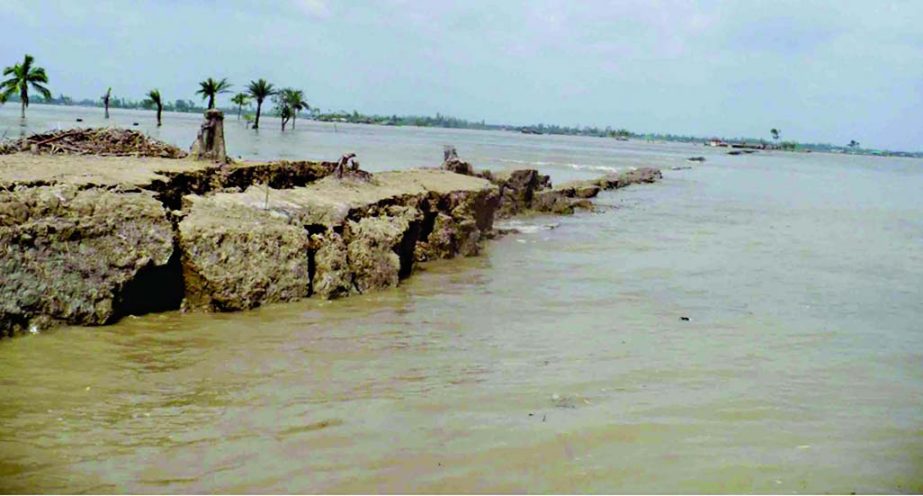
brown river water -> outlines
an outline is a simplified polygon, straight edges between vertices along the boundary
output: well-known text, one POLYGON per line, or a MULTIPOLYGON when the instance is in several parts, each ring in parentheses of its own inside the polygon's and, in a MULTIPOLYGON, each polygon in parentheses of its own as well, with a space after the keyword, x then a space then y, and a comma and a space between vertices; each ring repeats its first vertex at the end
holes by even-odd
MULTIPOLYGON (((169 313, 131 317, 106 328, 65 328, 0 342, 0 490, 7 492, 181 493, 186 492, 690 492, 923 492, 923 161, 819 154, 763 153, 734 157, 701 146, 509 133, 323 124, 299 121, 296 132, 281 134, 272 118, 257 135, 228 118, 229 153, 246 158, 334 158, 353 150, 367 170, 437 164, 446 143, 480 168, 537 166, 557 180, 590 177, 631 166, 687 167, 664 172, 664 182, 601 194, 599 213, 517 219, 524 232, 489 242, 482 256, 426 265, 398 289, 330 302, 311 300, 228 314, 169 313), (685 162, 693 154, 707 157, 703 164, 685 162)), ((112 124, 142 123, 141 129, 186 147, 192 141, 199 118, 167 113, 163 130, 150 128, 151 113, 114 111, 112 124)), ((27 131, 72 126, 77 115, 99 126, 99 109, 31 107, 27 131)), ((20 133, 17 107, 0 107, 0 135, 20 133)))

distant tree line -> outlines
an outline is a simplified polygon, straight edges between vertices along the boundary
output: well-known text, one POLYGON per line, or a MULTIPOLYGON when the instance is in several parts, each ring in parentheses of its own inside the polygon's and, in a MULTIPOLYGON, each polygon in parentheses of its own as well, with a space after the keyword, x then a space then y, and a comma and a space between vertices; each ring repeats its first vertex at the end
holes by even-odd
MULTIPOLYGON (((283 133, 289 121, 295 129, 296 118, 304 112, 318 121, 384 125, 515 131, 530 134, 545 134, 587 136, 608 138, 701 143, 705 141, 703 137, 656 133, 638 134, 628 130, 585 126, 563 126, 541 123, 529 126, 516 126, 500 124, 488 124, 484 121, 471 121, 437 113, 434 117, 428 116, 368 115, 357 112, 321 112, 309 105, 302 90, 291 88, 278 88, 264 79, 251 80, 245 91, 234 95, 231 100, 240 119, 245 105, 248 109, 252 101, 256 103, 255 118, 248 114, 244 116, 252 129, 258 129, 264 101, 270 99, 275 106, 268 112, 280 118, 283 133)), ((105 117, 109 119, 109 108, 132 109, 150 109, 156 111, 157 126, 162 125, 162 111, 199 113, 216 107, 218 95, 230 92, 232 85, 226 78, 218 79, 210 77, 200 82, 196 94, 208 102, 205 108, 192 100, 178 99, 172 101, 164 100, 157 88, 148 92, 145 99, 133 100, 112 95, 112 87, 98 100, 88 99, 76 100, 61 93, 55 98, 48 87, 49 79, 43 67, 35 66, 33 56, 26 54, 21 62, 4 68, 0 82, 0 104, 15 102, 20 104, 22 119, 26 118, 26 110, 30 103, 95 107, 105 107, 105 117)), ((818 151, 916 157, 923 157, 923 153, 882 151, 863 149, 857 140, 852 140, 845 146, 799 143, 792 141, 781 141, 781 130, 772 127, 770 135, 775 144, 768 147, 790 151, 818 151)), ((762 139, 738 138, 732 141, 766 144, 762 139)))
MULTIPOLYGON (((104 104, 102 99, 90 99, 86 98, 78 100, 60 93, 57 97, 45 98, 39 95, 33 96, 30 95, 30 103, 71 106, 77 106, 103 108, 104 104)), ((128 109, 153 109, 154 105, 149 98, 138 100, 134 100, 117 96, 111 96, 109 103, 109 108, 128 109)), ((180 112, 202 112, 207 109, 192 100, 177 99, 172 102, 163 102, 163 111, 180 112)), ((9 97, 9 102, 20 102, 18 95, 9 97)))
POLYGON ((546 124, 542 123, 533 125, 519 126, 503 124, 488 124, 484 120, 474 121, 443 115, 439 112, 434 116, 408 115, 403 116, 393 115, 362 114, 357 111, 338 111, 334 112, 315 112, 314 119, 318 121, 384 125, 391 126, 407 126, 486 130, 520 131, 532 134, 574 135, 602 137, 635 137, 639 136, 625 129, 614 130, 610 127, 603 128, 593 127, 572 127, 546 124))

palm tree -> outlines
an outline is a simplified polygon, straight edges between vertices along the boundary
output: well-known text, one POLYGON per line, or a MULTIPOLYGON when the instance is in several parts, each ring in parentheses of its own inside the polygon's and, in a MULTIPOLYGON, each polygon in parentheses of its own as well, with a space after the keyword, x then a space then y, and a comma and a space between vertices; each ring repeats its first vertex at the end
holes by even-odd
POLYGON ((30 55, 26 54, 22 63, 7 67, 3 71, 3 76, 11 76, 0 83, 0 94, 3 101, 5 101, 12 95, 18 93, 21 101, 21 117, 25 119, 25 110, 29 104, 29 98, 28 91, 29 87, 38 92, 46 99, 52 98, 50 90, 42 84, 48 84, 48 78, 43 68, 39 67, 33 67, 34 58, 30 55))
POLYGON ((157 125, 159 128, 162 124, 161 117, 163 106, 161 96, 159 90, 155 89, 148 92, 148 99, 146 103, 149 103, 156 106, 157 110, 157 125))
POLYGON ((780 137, 780 132, 778 129, 774 128, 772 128, 770 132, 772 136, 772 138, 776 141, 778 141, 780 137))
POLYGON ((855 140, 851 140, 848 145, 851 149, 854 149, 859 147, 860 143, 855 140))
POLYGON ((109 114, 109 109, 111 94, 111 87, 109 87, 106 93, 100 98, 103 100, 105 112, 105 119, 109 119, 110 115, 109 114))
POLYGON ((253 129, 258 129, 262 103, 266 98, 275 94, 274 86, 263 78, 255 81, 251 81, 248 87, 248 94, 255 99, 257 103, 256 117, 254 122, 253 129))
POLYGON ((303 91, 289 88, 287 88, 280 91, 283 101, 290 111, 289 113, 292 119, 292 129, 295 129, 295 120, 298 112, 305 110, 310 108, 309 104, 304 100, 304 95, 303 91))
POLYGON ((293 112, 292 108, 285 101, 280 99, 279 105, 279 109, 281 120, 281 131, 284 132, 287 122, 292 118, 293 112))
POLYGON ((219 82, 210 77, 203 81, 200 82, 200 89, 195 93, 202 95, 203 100, 204 99, 208 98, 208 109, 215 108, 215 99, 217 94, 228 93, 231 85, 226 78, 222 78, 219 82))
POLYGON ((231 102, 238 105, 238 121, 241 117, 242 106, 249 105, 249 96, 244 93, 237 93, 232 97, 231 102))

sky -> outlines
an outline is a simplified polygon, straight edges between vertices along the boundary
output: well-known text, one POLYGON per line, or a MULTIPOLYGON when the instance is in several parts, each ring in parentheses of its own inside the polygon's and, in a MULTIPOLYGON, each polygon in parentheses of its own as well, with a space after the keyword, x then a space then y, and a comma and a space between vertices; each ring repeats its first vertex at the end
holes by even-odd
POLYGON ((114 95, 139 100, 149 89, 158 88, 166 100, 196 99, 197 82, 207 77, 227 77, 237 91, 256 78, 304 90, 310 104, 324 111, 341 110, 383 114, 442 114, 491 123, 585 125, 688 135, 769 138, 769 128, 780 128, 783 139, 844 144, 855 138, 865 147, 923 151, 923 1, 840 0, 818 1, 512 0, 198 0, 0 0, 0 66, 12 65, 29 52, 48 72, 53 94, 97 98, 111 85, 114 95))

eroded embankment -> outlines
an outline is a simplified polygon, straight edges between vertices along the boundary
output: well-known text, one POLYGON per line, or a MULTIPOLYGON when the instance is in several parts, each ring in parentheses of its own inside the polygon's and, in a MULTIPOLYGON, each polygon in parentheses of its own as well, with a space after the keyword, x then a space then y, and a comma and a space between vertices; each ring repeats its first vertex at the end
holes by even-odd
POLYGON ((219 166, 186 160, 124 157, 50 156, 19 153, 0 157, 0 336, 61 325, 99 325, 113 322, 122 316, 180 308, 226 311, 309 297, 332 298, 395 286, 422 261, 478 254, 483 240, 493 235, 493 217, 534 211, 568 213, 579 207, 592 208, 587 199, 603 189, 656 180, 660 171, 641 170, 588 182, 552 187, 548 178, 531 169, 497 174, 465 174, 435 169, 380 173, 370 179, 360 176, 332 177, 334 163, 308 162, 239 163, 219 166))

